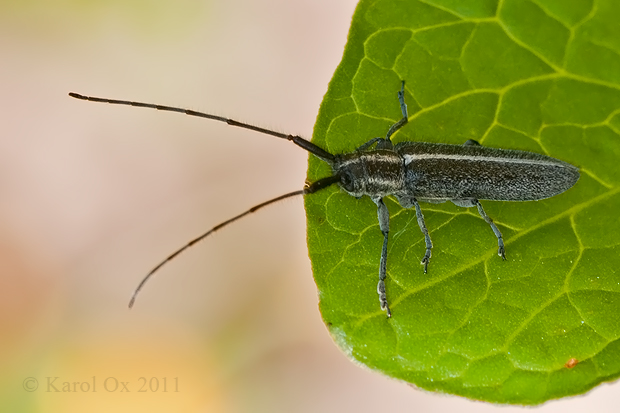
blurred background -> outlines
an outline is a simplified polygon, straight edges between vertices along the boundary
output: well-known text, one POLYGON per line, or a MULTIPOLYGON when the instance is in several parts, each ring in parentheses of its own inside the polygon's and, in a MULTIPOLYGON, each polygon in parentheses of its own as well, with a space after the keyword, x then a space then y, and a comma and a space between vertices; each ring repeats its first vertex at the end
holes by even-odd
MULTIPOLYGON (((284 201, 228 227, 175 259, 146 285, 131 312, 126 308, 132 290, 152 267, 183 244, 222 221, 268 199, 304 187, 307 154, 288 142, 201 119, 143 109, 90 103, 68 98, 67 92, 180 106, 227 116, 261 126, 310 137, 319 105, 341 56, 356 1, 350 0, 176 0, 88 0, 6 1, 0 1, 0 405, 4 412, 184 412, 444 411, 497 411, 500 407, 423 392, 356 366, 336 348, 321 320, 305 242, 305 217, 301 198, 284 201)), ((601 386, 585 396, 545 404, 539 411, 617 411, 618 384, 601 386)), ((521 410, 510 406, 502 412, 521 410)))

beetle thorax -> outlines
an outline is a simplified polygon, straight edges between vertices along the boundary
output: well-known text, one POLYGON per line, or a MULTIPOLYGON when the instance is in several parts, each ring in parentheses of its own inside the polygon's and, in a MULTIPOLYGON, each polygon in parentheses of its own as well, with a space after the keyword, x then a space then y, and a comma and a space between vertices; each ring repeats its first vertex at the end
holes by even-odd
POLYGON ((378 149, 362 152, 356 152, 339 156, 333 167, 335 173, 341 176, 340 186, 349 194, 356 197, 367 195, 373 198, 391 195, 397 195, 405 190, 405 175, 404 160, 397 152, 387 149, 378 149))

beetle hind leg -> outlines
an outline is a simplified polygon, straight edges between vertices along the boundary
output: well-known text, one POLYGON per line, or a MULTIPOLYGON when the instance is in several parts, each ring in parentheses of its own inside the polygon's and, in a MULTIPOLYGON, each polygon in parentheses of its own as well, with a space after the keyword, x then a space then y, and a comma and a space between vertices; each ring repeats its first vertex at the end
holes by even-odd
POLYGON ((464 146, 483 146, 477 141, 472 139, 468 139, 463 145, 464 146))
POLYGON ((491 227, 498 240, 498 255, 504 260, 506 260, 505 252, 505 248, 502 235, 500 231, 495 224, 491 218, 487 215, 479 201, 476 199, 472 201, 477 208, 480 215, 491 227))
POLYGON ((506 260, 504 243, 502 235, 500 231, 497 227, 493 221, 486 213, 483 208, 478 199, 468 198, 462 199, 451 199, 451 202, 458 206, 467 208, 471 207, 476 206, 480 215, 490 226, 498 240, 498 255, 504 260, 506 260))

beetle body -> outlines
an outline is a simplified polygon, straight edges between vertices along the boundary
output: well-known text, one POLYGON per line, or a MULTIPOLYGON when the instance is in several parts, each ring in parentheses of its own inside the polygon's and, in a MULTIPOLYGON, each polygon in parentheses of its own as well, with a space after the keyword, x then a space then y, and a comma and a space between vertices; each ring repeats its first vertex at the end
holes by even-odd
POLYGON ((479 200, 514 201, 528 201, 545 199, 560 194, 573 186, 579 178, 579 169, 570 164, 545 155, 524 151, 484 147, 474 140, 468 140, 462 145, 420 142, 402 142, 395 145, 390 141, 391 135, 408 123, 407 107, 404 101, 404 81, 398 96, 403 117, 389 129, 385 138, 373 138, 351 153, 321 158, 331 165, 334 177, 340 177, 339 184, 344 191, 357 198, 368 195, 378 207, 379 226, 384 238, 379 269, 379 282, 377 288, 381 308, 391 317, 384 280, 387 276, 387 249, 389 230, 389 212, 383 200, 384 196, 394 196, 403 208, 415 208, 417 221, 425 240, 426 250, 421 262, 426 274, 431 256, 432 243, 419 202, 441 203, 449 200, 460 207, 477 207, 480 216, 489 224, 497 239, 499 257, 506 259, 504 241, 500 230, 484 210, 479 200))
POLYGON ((375 149, 338 156, 333 168, 334 173, 343 176, 340 186, 349 194, 356 197, 366 195, 372 197, 393 195, 400 201, 412 196, 423 202, 438 203, 453 200, 459 201, 469 199, 507 201, 528 201, 545 199, 561 193, 573 186, 579 178, 579 169, 570 164, 545 155, 524 151, 484 147, 471 140, 465 145, 418 142, 404 142, 396 144, 392 149, 375 149))

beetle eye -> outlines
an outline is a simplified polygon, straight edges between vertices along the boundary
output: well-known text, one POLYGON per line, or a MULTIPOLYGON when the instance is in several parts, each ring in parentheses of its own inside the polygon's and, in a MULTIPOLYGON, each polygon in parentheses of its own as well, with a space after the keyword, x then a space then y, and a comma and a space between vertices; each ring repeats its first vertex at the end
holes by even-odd
POLYGON ((353 189, 353 181, 350 175, 348 174, 343 174, 341 177, 341 185, 344 189, 348 191, 352 191, 353 189))

